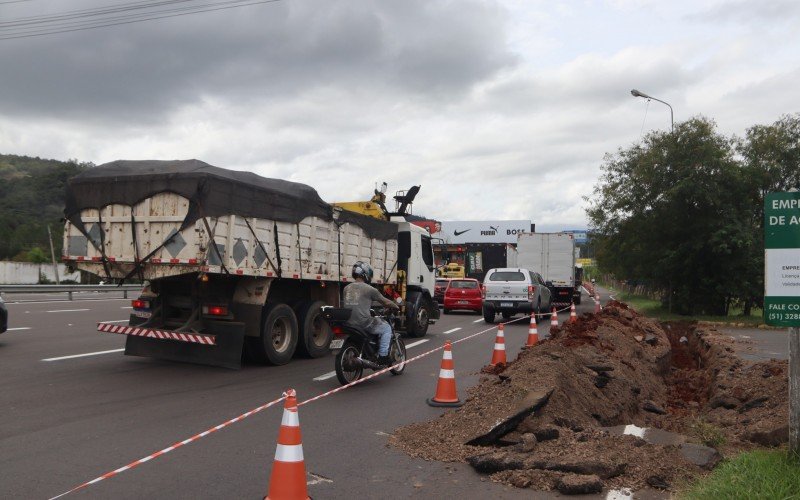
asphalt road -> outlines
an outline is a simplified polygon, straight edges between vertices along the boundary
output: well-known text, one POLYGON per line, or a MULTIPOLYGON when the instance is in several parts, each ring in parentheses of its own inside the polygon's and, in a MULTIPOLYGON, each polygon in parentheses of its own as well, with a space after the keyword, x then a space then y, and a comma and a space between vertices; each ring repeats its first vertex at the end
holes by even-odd
MULTIPOLYGON (((282 367, 247 364, 239 371, 123 356, 124 336, 95 331, 98 320, 126 324, 130 300, 97 294, 72 301, 61 301, 59 297, 24 297, 24 303, 7 294, 10 332, 0 335, 0 451, 0 498, 48 498, 220 424, 276 398, 287 388, 295 388, 300 402, 339 386, 333 372, 333 357, 297 359, 282 367)), ((317 498, 439 498, 460 496, 466 498, 532 498, 532 492, 490 483, 464 464, 446 464, 416 460, 387 445, 389 435, 399 426, 435 418, 448 409, 430 408, 425 402, 435 391, 441 356, 439 351, 408 365, 402 377, 383 376, 302 406, 299 410, 310 496, 317 498)), ((260 498, 266 495, 282 411, 281 403, 180 448, 70 495, 79 498, 260 498)), ((488 328, 477 314, 456 313, 444 316, 423 339, 406 339, 411 357, 488 328)), ((454 346, 453 351, 459 396, 466 397, 466 389, 478 381, 478 370, 490 361, 496 332, 490 331, 454 346)), ((506 327, 507 356, 512 360, 525 343, 529 324, 522 321, 506 327)), ((538 323, 540 337, 546 338, 550 319, 538 323)), ((585 295, 579 313, 592 310, 594 304, 585 295)), ((567 312, 559 314, 559 322, 568 319, 567 312)))

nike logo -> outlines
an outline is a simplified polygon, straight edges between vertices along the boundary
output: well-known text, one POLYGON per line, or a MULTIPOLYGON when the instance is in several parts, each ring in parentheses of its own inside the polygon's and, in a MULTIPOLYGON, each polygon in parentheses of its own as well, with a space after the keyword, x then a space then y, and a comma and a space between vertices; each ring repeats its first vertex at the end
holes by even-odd
POLYGON ((466 229, 468 230, 460 231, 454 230, 454 236, 458 236, 467 232, 471 230, 472 229, 466 229))

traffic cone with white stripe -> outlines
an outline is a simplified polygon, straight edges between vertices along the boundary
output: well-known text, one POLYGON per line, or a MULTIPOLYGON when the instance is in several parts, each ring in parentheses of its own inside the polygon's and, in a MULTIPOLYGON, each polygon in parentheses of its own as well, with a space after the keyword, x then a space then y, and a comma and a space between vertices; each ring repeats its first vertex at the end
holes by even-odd
POLYGON ((308 499, 306 474, 303 454, 296 395, 295 390, 290 389, 285 392, 286 397, 276 451, 270 478, 267 500, 285 500, 308 499))
POLYGON ((454 364, 452 356, 452 349, 451 342, 447 341, 444 347, 443 358, 441 364, 435 396, 426 400, 428 405, 436 407, 456 407, 464 405, 459 399, 457 395, 455 378, 454 373, 454 364))
POLYGON ((504 337, 504 324, 499 324, 491 362, 490 364, 493 366, 500 364, 507 364, 506 357, 504 337))
POLYGON ((572 323, 576 322, 577 320, 576 310, 574 302, 571 304, 570 311, 570 315, 569 322, 572 323))
POLYGON ((594 313, 596 314, 600 312, 601 311, 601 307, 600 302, 598 299, 595 299, 595 304, 594 313))
POLYGON ((551 324, 550 322, 551 327, 559 327, 557 314, 555 306, 552 307, 551 320, 551 324))
POLYGON ((536 313, 532 313, 531 317, 528 336, 527 338, 526 347, 531 347, 537 344, 539 340, 536 318, 536 313))

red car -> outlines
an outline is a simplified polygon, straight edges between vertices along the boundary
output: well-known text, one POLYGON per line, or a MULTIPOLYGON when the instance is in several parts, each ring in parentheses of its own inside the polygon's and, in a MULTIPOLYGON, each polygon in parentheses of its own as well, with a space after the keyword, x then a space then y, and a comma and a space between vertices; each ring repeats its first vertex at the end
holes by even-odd
POLYGON ((459 278, 457 279, 451 279, 444 295, 443 310, 446 315, 452 310, 469 310, 478 312, 482 312, 483 298, 480 283, 475 279, 464 278, 464 279, 459 278))
POLYGON ((434 288, 434 298, 441 308, 443 306, 444 298, 444 294, 451 278, 436 278, 434 288))

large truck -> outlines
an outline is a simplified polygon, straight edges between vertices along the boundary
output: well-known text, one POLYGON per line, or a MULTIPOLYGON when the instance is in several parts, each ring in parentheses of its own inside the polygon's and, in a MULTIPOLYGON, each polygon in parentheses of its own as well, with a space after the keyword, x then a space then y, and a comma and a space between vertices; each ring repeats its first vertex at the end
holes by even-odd
POLYGON ((477 280, 483 282, 487 273, 490 269, 507 267, 507 254, 512 246, 505 243, 468 243, 464 245, 465 249, 466 276, 477 280))
POLYGON ((573 235, 569 233, 525 233, 518 236, 516 261, 518 267, 537 272, 542 276, 552 295, 552 303, 557 304, 581 303, 581 281, 576 279, 575 254, 575 244, 573 235))
POLYGON ((256 361, 279 365, 289 362, 297 350, 310 357, 326 355, 333 333, 319 312, 322 305, 339 305, 342 287, 351 282, 351 268, 356 261, 368 262, 375 271, 373 283, 389 298, 399 299, 402 309, 395 327, 413 337, 422 337, 439 316, 438 306, 433 299, 434 269, 432 246, 426 230, 405 221, 401 212, 375 218, 325 203, 313 188, 302 184, 219 168, 196 160, 177 161, 116 161, 90 169, 68 181, 63 260, 73 267, 119 283, 134 280, 143 283, 142 295, 133 301, 129 325, 100 323, 97 330, 126 335, 125 354, 238 368, 244 353, 256 361))

